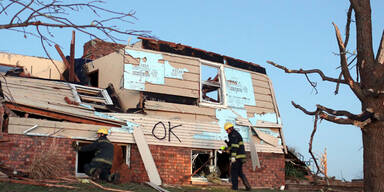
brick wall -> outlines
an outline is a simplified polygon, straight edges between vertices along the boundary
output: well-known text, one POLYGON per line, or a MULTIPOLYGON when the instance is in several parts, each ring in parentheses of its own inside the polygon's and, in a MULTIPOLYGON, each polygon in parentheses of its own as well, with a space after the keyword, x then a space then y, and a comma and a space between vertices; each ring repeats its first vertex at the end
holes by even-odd
POLYGON ((94 60, 98 58, 102 57, 119 50, 125 47, 125 45, 121 44, 114 43, 108 42, 103 41, 98 39, 94 39, 94 40, 89 41, 83 45, 83 54, 82 58, 85 59, 89 59, 94 60))
MULTIPOLYGON (((252 169, 252 163, 250 158, 250 154, 248 152, 248 158, 247 162, 243 166, 243 170, 249 181, 252 186, 260 187, 277 188, 285 184, 285 163, 283 154, 267 153, 258 153, 259 158, 261 167, 256 169, 254 172, 252 169)), ((241 183, 241 181, 238 182, 241 183)))
POLYGON ((48 137, 28 136, 11 134, 1 133, 2 137, 8 140, 0 143, 0 164, 4 165, 9 168, 19 171, 26 171, 37 154, 41 153, 45 153, 52 149, 56 150, 61 158, 68 162, 68 167, 65 167, 62 176, 73 175, 75 172, 76 152, 71 148, 71 139, 53 138, 48 137))
MULTIPOLYGON (((182 147, 156 146, 151 145, 150 149, 163 182, 169 184, 190 184, 190 178, 188 177, 191 173, 191 149, 182 147)), ((249 158, 243 167, 244 172, 252 186, 256 187, 277 188, 285 184, 284 155, 282 154, 262 153, 258 153, 260 161, 261 168, 257 168, 254 172, 252 169, 252 163, 250 159, 250 154, 248 153, 248 158, 249 158)), ((136 145, 132 145, 131 152, 131 168, 126 170, 126 171, 130 172, 131 181, 136 182, 145 182, 149 180, 136 145)))
MULTIPOLYGON (((2 140, 10 140, 0 142, 0 163, 16 170, 27 170, 35 154, 52 149, 52 145, 55 144, 60 154, 68 163, 67 171, 62 175, 74 175, 75 171, 76 154, 71 147, 72 139, 67 139, 18 135, 9 134, 3 133, 2 140)), ((170 184, 190 184, 190 178, 188 177, 191 173, 191 148, 150 145, 151 152, 163 183, 170 184)), ((251 185, 255 187, 260 187, 277 188, 285 184, 284 158, 284 154, 258 153, 261 165, 261 168, 257 168, 255 172, 253 171, 250 158, 244 165, 243 169, 251 185)), ((124 162, 122 155, 121 150, 116 150, 113 171, 118 170, 122 175, 121 179, 125 182, 144 182, 149 181, 144 165, 137 147, 134 143, 131 147, 130 169, 124 162)))

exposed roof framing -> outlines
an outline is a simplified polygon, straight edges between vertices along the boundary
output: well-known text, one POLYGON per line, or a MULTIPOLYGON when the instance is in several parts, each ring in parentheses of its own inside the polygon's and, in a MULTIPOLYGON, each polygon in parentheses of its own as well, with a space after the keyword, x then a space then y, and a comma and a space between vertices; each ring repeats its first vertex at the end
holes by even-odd
POLYGON ((211 52, 191 47, 186 45, 180 44, 159 40, 152 39, 143 37, 139 37, 142 41, 142 48, 152 50, 164 52, 172 53, 180 55, 195 57, 214 62, 226 64, 235 67, 248 70, 254 71, 259 73, 266 74, 265 68, 253 63, 244 61, 230 57, 211 52))

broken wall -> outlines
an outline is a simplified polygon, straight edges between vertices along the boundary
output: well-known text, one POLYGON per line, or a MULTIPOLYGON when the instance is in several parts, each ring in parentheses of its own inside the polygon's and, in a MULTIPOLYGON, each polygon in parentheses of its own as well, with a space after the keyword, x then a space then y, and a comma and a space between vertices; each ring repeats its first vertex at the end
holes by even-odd
POLYGON ((66 68, 63 62, 54 60, 52 62, 50 59, 38 57, 27 56, 0 52, 0 64, 10 66, 15 66, 24 68, 25 72, 29 74, 34 77, 44 78, 49 79, 60 79, 60 75, 64 72, 65 68, 66 68))
POLYGON ((144 106, 144 111, 147 115, 187 121, 210 123, 215 124, 215 128, 209 129, 200 128, 203 132, 192 136, 193 139, 205 140, 208 142, 221 142, 225 139, 227 134, 222 128, 225 122, 230 121, 237 125, 235 127, 242 135, 247 142, 250 138, 248 126, 253 126, 261 132, 276 138, 276 145, 283 146, 284 142, 281 130, 281 123, 272 85, 268 76, 264 74, 217 63, 212 64, 224 68, 219 74, 223 76, 221 80, 225 103, 219 105, 202 102, 201 94, 201 65, 208 62, 196 58, 149 50, 127 47, 119 53, 115 52, 87 64, 89 72, 98 70, 99 76, 99 86, 106 87, 108 83, 112 83, 116 87, 120 87, 117 91, 125 109, 130 108, 135 108, 140 104, 144 106), (177 96, 185 98, 194 99, 198 105, 164 102, 161 97, 157 100, 146 100, 141 104, 142 99, 141 92, 161 94, 177 96), (237 119, 244 119, 248 122, 244 124, 237 123, 237 119))

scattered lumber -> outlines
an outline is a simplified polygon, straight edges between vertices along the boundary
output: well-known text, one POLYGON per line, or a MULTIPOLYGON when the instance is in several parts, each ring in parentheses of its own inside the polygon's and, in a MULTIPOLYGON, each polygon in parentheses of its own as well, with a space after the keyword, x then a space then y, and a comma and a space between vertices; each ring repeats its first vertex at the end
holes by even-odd
POLYGON ((146 184, 150 186, 160 192, 170 192, 157 185, 151 182, 146 182, 146 184))
POLYGON ((134 191, 125 190, 110 188, 105 187, 91 180, 89 180, 89 182, 100 188, 104 190, 110 191, 121 192, 132 192, 134 191))
POLYGON ((8 178, 0 178, 0 181, 7 182, 15 183, 20 184, 34 185, 39 186, 54 187, 63 188, 72 189, 76 189, 79 187, 69 186, 71 185, 56 184, 44 183, 33 180, 20 180, 8 178))

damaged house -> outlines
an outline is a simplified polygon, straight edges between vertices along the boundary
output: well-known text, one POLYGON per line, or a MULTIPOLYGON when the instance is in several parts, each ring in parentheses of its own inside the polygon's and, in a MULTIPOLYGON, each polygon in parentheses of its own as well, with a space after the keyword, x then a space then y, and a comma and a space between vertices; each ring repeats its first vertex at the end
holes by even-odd
POLYGON ((84 176, 83 165, 92 158, 92 154, 78 153, 71 148, 71 142, 75 140, 82 145, 94 140, 96 130, 101 127, 107 127, 110 133, 108 137, 115 145, 115 155, 112 170, 120 173, 123 182, 151 182, 157 185, 165 184, 189 184, 209 182, 212 177, 228 180, 229 155, 221 152, 220 147, 225 145, 227 135, 223 128, 225 122, 232 122, 243 137, 248 159, 243 168, 251 185, 257 187, 277 188, 285 184, 284 157, 286 150, 280 117, 271 82, 264 68, 255 64, 180 44, 140 37, 140 42, 126 46, 94 40, 84 44, 84 59, 93 60, 83 65, 87 72, 89 86, 81 85, 54 80, 5 76, 1 81, 2 111, 2 132, 0 138, 0 164, 5 165, 15 170, 26 170, 37 152, 46 150, 52 145, 56 145, 67 165, 63 173, 71 175, 84 176))

